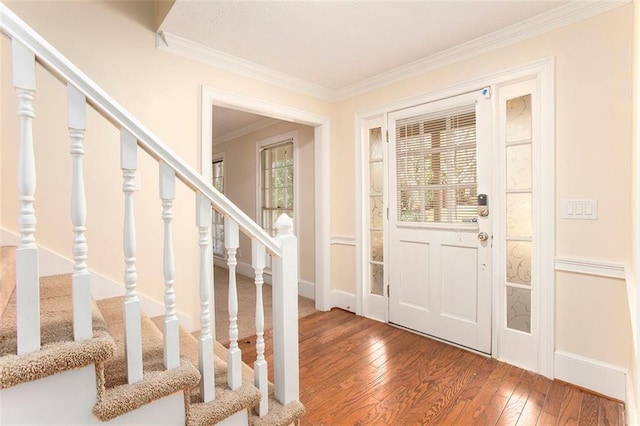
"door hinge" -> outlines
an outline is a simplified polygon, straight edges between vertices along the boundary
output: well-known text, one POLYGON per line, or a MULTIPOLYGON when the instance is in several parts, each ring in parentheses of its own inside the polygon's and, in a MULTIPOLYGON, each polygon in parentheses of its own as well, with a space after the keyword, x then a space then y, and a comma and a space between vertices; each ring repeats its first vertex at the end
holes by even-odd
POLYGON ((390 297, 390 287, 391 286, 387 285, 387 296, 390 297))
POLYGON ((389 134, 388 130, 384 131, 386 132, 386 141, 388 144, 389 140, 389 134))
POLYGON ((386 217, 388 221, 389 219, 389 208, 386 208, 386 217))

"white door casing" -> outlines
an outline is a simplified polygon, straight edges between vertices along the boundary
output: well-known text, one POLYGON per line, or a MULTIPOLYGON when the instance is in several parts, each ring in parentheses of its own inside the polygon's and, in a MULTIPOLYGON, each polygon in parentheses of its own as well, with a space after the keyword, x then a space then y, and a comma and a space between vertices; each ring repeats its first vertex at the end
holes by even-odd
MULTIPOLYGON (((491 172, 492 168, 491 141, 491 101, 487 93, 477 90, 470 93, 390 113, 388 117, 389 143, 388 157, 389 173, 389 260, 387 264, 389 271, 389 322, 485 353, 491 353, 492 235, 491 216, 479 216, 466 222, 440 223, 404 220, 400 215, 398 177, 396 123, 400 120, 432 113, 466 105, 475 106, 477 194, 488 194, 489 213, 491 212, 492 190, 491 172), (482 231, 489 237, 484 241, 478 240, 482 231)), ((423 202, 425 197, 415 197, 423 202)), ((424 211, 424 205, 419 210, 424 211)))
POLYGON ((497 302, 501 325, 497 331, 499 354, 500 359, 528 370, 539 371, 540 355, 539 349, 540 335, 540 297, 541 275, 539 270, 542 227, 539 202, 541 173, 540 166, 541 149, 540 114, 540 99, 537 80, 531 79, 501 86, 497 90, 498 137, 497 141, 500 169, 497 181, 502 195, 500 228, 496 233, 495 243, 502 255, 496 259, 496 280, 499 288, 497 302), (512 106, 520 108, 529 115, 519 124, 515 118, 508 118, 507 110, 510 102, 519 101, 512 106), (519 197, 516 204, 508 197, 519 197), (530 152, 528 161, 525 153, 530 152))
POLYGON ((330 154, 330 121, 328 117, 314 113, 267 101, 263 99, 242 95, 208 87, 202 86, 201 101, 201 174, 211 176, 213 105, 235 109, 281 120, 294 122, 314 127, 314 185, 315 195, 314 202, 316 206, 321 206, 315 210, 315 301, 316 309, 325 311, 331 309, 330 302, 331 251, 330 242, 330 166, 329 162, 330 154))

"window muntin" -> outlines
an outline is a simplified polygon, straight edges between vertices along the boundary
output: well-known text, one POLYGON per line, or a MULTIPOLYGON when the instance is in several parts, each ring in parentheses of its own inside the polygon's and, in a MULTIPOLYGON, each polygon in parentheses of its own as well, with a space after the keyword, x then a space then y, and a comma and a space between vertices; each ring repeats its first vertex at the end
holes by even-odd
POLYGON ((260 152, 260 187, 261 219, 263 228, 272 236, 276 234, 275 222, 280 215, 285 213, 294 219, 294 171, 293 138, 262 148, 260 152))
POLYGON ((396 167, 398 191, 398 219, 402 222, 431 223, 456 223, 477 221, 477 179, 476 156, 476 117, 475 104, 469 104, 396 121, 396 167))
MULTIPOLYGON (((224 216, 216 211, 214 209, 212 218, 213 236, 212 240, 213 244, 213 255, 219 257, 224 257, 225 253, 224 242, 224 216)), ((216 159, 212 162, 212 186, 222 193, 224 193, 224 162, 222 158, 216 159)))

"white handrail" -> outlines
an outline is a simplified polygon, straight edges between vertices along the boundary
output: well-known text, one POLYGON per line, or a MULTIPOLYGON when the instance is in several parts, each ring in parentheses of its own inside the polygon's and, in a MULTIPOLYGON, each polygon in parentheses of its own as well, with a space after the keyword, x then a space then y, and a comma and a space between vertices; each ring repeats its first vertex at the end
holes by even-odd
POLYGON ((247 215, 207 182, 198 172, 185 162, 124 108, 35 31, 16 15, 5 5, 0 2, 0 30, 14 39, 18 40, 28 49, 35 53, 37 61, 47 68, 51 73, 63 81, 72 85, 85 95, 90 105, 118 128, 124 128, 137 139, 139 145, 152 157, 165 163, 175 171, 178 178, 193 190, 205 196, 217 211, 224 215, 233 217, 245 234, 260 241, 269 253, 277 258, 281 257, 281 248, 275 240, 247 215))

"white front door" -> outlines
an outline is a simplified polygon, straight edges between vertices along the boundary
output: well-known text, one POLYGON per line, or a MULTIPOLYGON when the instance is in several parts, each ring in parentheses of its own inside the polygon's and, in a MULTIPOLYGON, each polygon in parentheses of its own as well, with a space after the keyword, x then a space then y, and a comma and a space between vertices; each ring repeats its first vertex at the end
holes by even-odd
POLYGON ((491 172, 491 100, 480 91, 395 112, 388 114, 389 148, 389 322, 486 353, 491 353, 491 291, 492 287, 491 172), (479 203, 486 202, 488 215, 479 214, 479 203))

